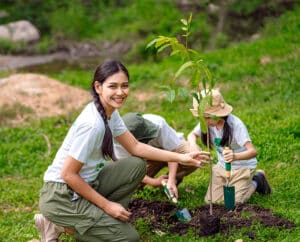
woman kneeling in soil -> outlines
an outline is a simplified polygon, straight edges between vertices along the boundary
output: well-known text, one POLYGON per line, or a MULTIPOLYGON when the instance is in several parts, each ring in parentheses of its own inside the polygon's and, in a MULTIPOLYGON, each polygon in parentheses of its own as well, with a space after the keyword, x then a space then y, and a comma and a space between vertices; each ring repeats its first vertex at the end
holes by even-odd
MULTIPOLYGON (((265 174, 262 170, 255 172, 255 169, 257 165, 256 150, 250 139, 247 129, 243 122, 237 117, 231 113, 233 108, 225 102, 221 94, 218 90, 212 90, 212 105, 207 105, 204 114, 205 121, 209 128, 209 135, 210 143, 216 148, 218 159, 218 163, 213 166, 212 183, 212 199, 210 196, 210 187, 209 187, 205 197, 205 202, 208 203, 211 201, 214 203, 224 202, 223 187, 226 181, 225 162, 231 162, 231 176, 229 185, 235 187, 235 203, 243 203, 247 201, 255 191, 261 194, 267 194, 271 193, 271 189, 266 179, 265 174), (230 149, 223 154, 224 147, 229 147, 230 149)), ((188 136, 188 140, 190 143, 192 150, 200 150, 200 148, 197 144, 197 138, 200 137, 203 144, 207 145, 206 139, 208 134, 201 132, 200 122, 188 136)), ((194 99, 194 109, 191 109, 193 115, 198 117, 198 103, 194 99)))
POLYGON ((95 71, 91 90, 94 101, 88 104, 74 122, 56 155, 52 164, 48 168, 44 176, 45 183, 40 194, 40 209, 42 214, 35 214, 35 223, 41 233, 42 241, 57 241, 60 234, 65 231, 73 235, 78 240, 91 242, 96 241, 139 241, 139 236, 136 230, 127 222, 131 213, 127 210, 131 195, 144 177, 146 170, 145 160, 137 157, 154 160, 171 161, 190 166, 201 167, 201 161, 209 159, 209 152, 197 152, 182 154, 161 150, 137 141, 127 129, 117 109, 121 108, 129 93, 129 75, 127 70, 119 61, 108 61, 99 66, 95 71), (113 137, 129 152, 134 156, 113 162, 106 162, 115 159, 113 148, 113 137))

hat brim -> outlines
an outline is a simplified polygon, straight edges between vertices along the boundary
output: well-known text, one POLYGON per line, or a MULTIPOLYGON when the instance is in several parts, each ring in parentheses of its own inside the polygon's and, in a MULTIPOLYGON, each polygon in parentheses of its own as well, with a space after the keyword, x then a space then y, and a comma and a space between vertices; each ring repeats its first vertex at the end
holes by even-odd
MULTIPOLYGON (((210 111, 204 112, 204 114, 217 116, 218 117, 223 117, 227 116, 232 112, 233 108, 231 105, 227 104, 225 104, 224 108, 220 109, 217 111, 210 111)), ((193 116, 198 117, 199 117, 198 109, 193 108, 195 109, 190 109, 191 113, 192 111, 193 116)))

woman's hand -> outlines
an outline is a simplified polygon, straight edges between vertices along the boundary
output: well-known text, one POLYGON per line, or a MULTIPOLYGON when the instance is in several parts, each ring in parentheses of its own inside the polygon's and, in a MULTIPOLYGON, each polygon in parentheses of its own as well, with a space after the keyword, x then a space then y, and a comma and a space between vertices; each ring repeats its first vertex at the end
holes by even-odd
POLYGON ((211 159, 212 159, 209 152, 204 151, 201 151, 197 152, 192 152, 184 154, 177 154, 180 155, 179 163, 183 165, 189 166, 193 166, 197 167, 201 169, 204 169, 203 165, 208 164, 211 159))
POLYGON ((190 143, 190 152, 197 152, 201 151, 201 149, 199 145, 195 143, 190 143))
POLYGON ((131 213, 124 208, 121 204, 115 202, 109 201, 105 207, 103 207, 103 210, 109 215, 122 221, 128 221, 131 214, 131 213))

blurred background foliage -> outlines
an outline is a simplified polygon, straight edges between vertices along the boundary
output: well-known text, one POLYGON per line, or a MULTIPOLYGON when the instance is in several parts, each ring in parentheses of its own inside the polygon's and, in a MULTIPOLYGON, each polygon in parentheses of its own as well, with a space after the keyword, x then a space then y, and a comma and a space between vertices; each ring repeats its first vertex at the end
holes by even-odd
POLYGON ((179 33, 178 16, 185 17, 192 11, 193 15, 192 32, 194 33, 190 40, 192 48, 204 51, 217 48, 224 48, 237 41, 248 41, 264 24, 266 19, 270 17, 277 17, 286 11, 295 8, 296 0, 254 0, 250 1, 228 0, 221 1, 209 0, 198 1, 194 0, 145 0, 141 1, 129 0, 75 0, 71 1, 67 0, 1 0, 0 9, 6 13, 0 20, 0 24, 5 24, 9 22, 24 19, 31 21, 39 29, 41 36, 41 41, 30 47, 19 44, 12 45, 0 40, 0 53, 23 53, 32 54, 50 52, 62 49, 71 42, 93 42, 100 50, 105 41, 116 42, 126 42, 131 46, 127 57, 134 62, 153 56, 153 53, 145 51, 144 45, 155 36, 159 35, 174 36, 179 33))

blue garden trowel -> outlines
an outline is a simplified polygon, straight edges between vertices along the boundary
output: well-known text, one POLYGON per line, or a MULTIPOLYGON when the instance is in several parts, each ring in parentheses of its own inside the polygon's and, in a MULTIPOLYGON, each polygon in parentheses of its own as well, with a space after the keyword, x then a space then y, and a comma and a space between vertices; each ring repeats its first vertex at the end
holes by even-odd
MULTIPOLYGON (((190 221, 191 219, 191 215, 188 209, 186 208, 181 209, 183 210, 179 210, 177 209, 175 215, 176 213, 177 218, 181 221, 190 221)), ((161 182, 164 191, 169 200, 173 203, 174 203, 177 208, 178 203, 178 201, 176 197, 172 194, 171 193, 167 186, 166 182, 164 181, 161 182)))

